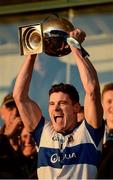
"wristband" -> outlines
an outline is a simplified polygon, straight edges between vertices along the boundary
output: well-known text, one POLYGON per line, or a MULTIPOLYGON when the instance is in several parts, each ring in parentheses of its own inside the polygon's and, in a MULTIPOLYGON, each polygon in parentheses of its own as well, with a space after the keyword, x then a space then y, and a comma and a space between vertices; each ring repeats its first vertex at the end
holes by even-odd
POLYGON ((67 42, 69 45, 79 49, 80 51, 81 49, 82 56, 85 58, 89 57, 89 53, 83 48, 81 44, 79 44, 79 42, 75 39, 71 37, 67 37, 67 42))
POLYGON ((79 42, 75 39, 71 37, 67 37, 67 42, 69 45, 79 49, 81 49, 79 42))

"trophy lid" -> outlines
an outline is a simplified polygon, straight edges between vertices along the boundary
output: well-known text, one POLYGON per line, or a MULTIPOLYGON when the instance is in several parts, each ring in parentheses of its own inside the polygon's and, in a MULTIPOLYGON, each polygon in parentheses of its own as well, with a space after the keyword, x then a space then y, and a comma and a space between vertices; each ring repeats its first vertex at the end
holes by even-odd
POLYGON ((56 56, 58 57, 66 55, 70 53, 71 51, 71 50, 67 42, 67 37, 69 36, 69 32, 75 29, 71 22, 64 18, 56 17, 52 17, 54 18, 50 18, 46 19, 42 25, 43 29, 43 34, 44 48, 44 52, 49 55, 52 56, 56 56))

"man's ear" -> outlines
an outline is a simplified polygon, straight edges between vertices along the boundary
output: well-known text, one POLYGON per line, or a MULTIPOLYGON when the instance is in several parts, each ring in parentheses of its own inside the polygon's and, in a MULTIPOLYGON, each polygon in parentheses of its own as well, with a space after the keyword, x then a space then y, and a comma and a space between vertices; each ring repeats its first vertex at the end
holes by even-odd
POLYGON ((81 106, 79 102, 77 103, 75 103, 74 108, 76 113, 80 112, 81 106))

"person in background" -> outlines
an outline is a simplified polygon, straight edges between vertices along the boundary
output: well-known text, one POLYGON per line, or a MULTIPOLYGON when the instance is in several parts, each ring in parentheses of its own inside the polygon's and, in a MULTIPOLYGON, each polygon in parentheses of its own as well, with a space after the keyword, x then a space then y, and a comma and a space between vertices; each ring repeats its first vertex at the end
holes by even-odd
MULTIPOLYGON (((87 57, 83 57, 82 53, 80 48, 74 44, 74 47, 70 42, 70 47, 78 68, 83 86, 85 91, 84 109, 85 115, 85 120, 78 127, 77 118, 77 114, 80 109, 79 96, 78 92, 74 86, 70 84, 58 83, 60 84, 54 84, 49 91, 49 98, 48 109, 50 117, 50 121, 48 121, 44 118, 41 110, 38 104, 33 101, 28 95, 36 55, 28 55, 25 59, 24 63, 17 77, 13 93, 14 98, 23 122, 27 131, 33 135, 38 147, 39 147, 38 158, 37 171, 39 180, 40 179, 84 179, 95 178, 97 173, 97 168, 101 158, 102 139, 104 130, 103 121, 103 112, 101 102, 100 88, 96 71, 91 63, 87 57)), ((74 38, 81 44, 84 40, 86 36, 85 32, 78 28, 70 32, 69 33, 70 37, 74 38)))
POLYGON ((0 178, 11 178, 9 179, 15 178, 19 178, 23 177, 23 173, 21 170, 20 162, 21 158, 21 152, 19 146, 19 142, 21 131, 23 127, 23 123, 22 122, 17 108, 13 97, 11 92, 11 94, 7 94, 4 98, 0 108, 1 110, 1 117, 4 123, 0 130, 0 178))
POLYGON ((26 130, 21 120, 19 112, 14 100, 14 99, 11 92, 5 96, 1 105, 1 118, 3 119, 4 123, 3 127, 1 128, 0 135, 0 165, 0 178, 16 178, 37 179, 36 168, 36 158, 37 160, 36 148, 35 143, 33 139, 26 130))
POLYGON ((11 145, 14 149, 15 151, 18 150, 19 145, 18 142, 19 144, 18 138, 18 134, 20 135, 21 130, 23 126, 23 124, 20 117, 18 110, 15 103, 14 99, 12 95, 12 93, 10 93, 5 96, 1 105, 1 117, 4 122, 4 124, 2 128, 1 129, 1 133, 2 133, 7 136, 9 140, 11 145))
POLYGON ((102 91, 102 102, 104 113, 105 123, 106 125, 104 137, 104 141, 103 144, 109 139, 111 139, 109 138, 113 139, 113 135, 112 137, 113 131, 113 83, 111 82, 112 83, 105 84, 105 85, 102 91))
POLYGON ((105 85, 102 90, 102 104, 104 112, 105 124, 105 128, 103 142, 103 143, 102 160, 99 167, 98 176, 96 177, 103 179, 113 179, 113 82, 112 82, 105 84, 105 85))
POLYGON ((37 160, 38 156, 37 152, 38 150, 37 148, 34 140, 30 133, 28 133, 25 127, 22 130, 20 138, 20 144, 21 150, 24 156, 23 159, 23 164, 22 168, 25 174, 26 178, 31 179, 37 179, 37 160))

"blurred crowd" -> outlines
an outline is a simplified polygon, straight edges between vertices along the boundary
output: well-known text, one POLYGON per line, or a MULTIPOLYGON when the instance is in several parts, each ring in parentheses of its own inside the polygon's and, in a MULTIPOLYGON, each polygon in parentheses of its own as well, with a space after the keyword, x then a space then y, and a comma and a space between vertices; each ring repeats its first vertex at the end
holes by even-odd
POLYGON ((32 137, 30 133, 27 132, 22 122, 17 108, 13 98, 12 93, 5 96, 1 105, 0 110, 0 116, 4 123, 0 130, 0 179, 37 179, 37 152, 38 150, 32 137))

